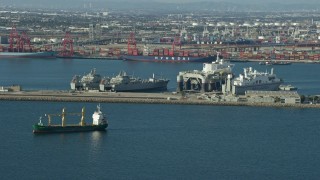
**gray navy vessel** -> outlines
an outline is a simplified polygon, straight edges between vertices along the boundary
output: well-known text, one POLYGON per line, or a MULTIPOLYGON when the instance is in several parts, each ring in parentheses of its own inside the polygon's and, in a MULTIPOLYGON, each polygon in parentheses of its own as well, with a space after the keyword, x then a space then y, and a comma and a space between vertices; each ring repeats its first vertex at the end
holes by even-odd
POLYGON ((96 74, 96 69, 92 69, 88 74, 82 76, 82 77, 79 75, 75 75, 72 79, 70 84, 71 88, 71 90, 99 90, 99 85, 102 79, 101 76, 102 75, 96 74))
POLYGON ((115 92, 133 92, 154 91, 158 91, 167 90, 167 85, 169 81, 169 80, 161 78, 155 78, 154 73, 153 76, 148 79, 141 79, 136 77, 130 76, 124 71, 120 71, 120 72, 117 76, 110 78, 105 78, 101 81, 100 86, 100 91, 110 91, 108 90, 115 92))
POLYGON ((72 90, 82 91, 83 90, 109 91, 118 92, 135 92, 156 91, 160 91, 167 90, 167 85, 169 80, 162 78, 156 78, 154 75, 148 79, 142 79, 135 77, 127 75, 126 71, 121 71, 117 76, 113 77, 106 77, 102 78, 100 74, 97 74, 95 69, 92 69, 89 73, 82 76, 76 75, 72 78, 70 85, 72 90))

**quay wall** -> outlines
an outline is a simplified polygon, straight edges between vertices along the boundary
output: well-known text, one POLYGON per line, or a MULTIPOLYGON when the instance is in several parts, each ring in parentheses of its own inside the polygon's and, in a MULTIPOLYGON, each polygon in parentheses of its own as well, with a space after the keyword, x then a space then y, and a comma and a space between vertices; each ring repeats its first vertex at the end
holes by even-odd
POLYGON ((20 94, 4 93, 0 93, 0 101, 36 101, 59 102, 88 102, 111 103, 124 103, 147 104, 161 104, 184 105, 202 105, 225 106, 243 106, 266 107, 274 107, 301 108, 320 108, 320 104, 294 104, 272 103, 234 102, 215 102, 207 100, 201 100, 194 97, 192 98, 181 98, 181 96, 170 96, 166 94, 154 93, 146 95, 147 94, 132 93, 120 94, 116 93, 111 95, 77 95, 57 94, 53 95, 43 94, 20 94))

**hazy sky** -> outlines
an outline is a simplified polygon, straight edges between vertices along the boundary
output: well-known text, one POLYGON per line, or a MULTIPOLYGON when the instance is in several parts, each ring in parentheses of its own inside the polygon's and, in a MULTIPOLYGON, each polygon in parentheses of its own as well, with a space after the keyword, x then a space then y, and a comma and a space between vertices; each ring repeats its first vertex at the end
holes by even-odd
MULTIPOLYGON (((199 2, 203 1, 210 2, 226 2, 241 3, 245 2, 254 3, 259 3, 263 2, 264 3, 268 2, 277 3, 316 3, 320 1, 320 0, 154 0, 152 1, 163 2, 177 2, 181 3, 186 2, 199 2)), ((137 0, 140 1, 142 0, 137 0)))
MULTIPOLYGON (((191 2, 199 2, 203 1, 210 2, 231 2, 236 3, 249 2, 253 3, 270 2, 279 2, 284 3, 282 2, 289 3, 298 3, 296 2, 304 3, 309 2, 307 3, 315 2, 319 2, 319 0, 121 0, 124 1, 135 2, 142 1, 146 1, 167 2, 176 2, 180 3, 191 2)), ((112 0, 95 0, 97 1, 104 1, 108 2, 109 1, 114 1, 112 0)), ((84 1, 82 0, 73 0, 76 1, 84 1)), ((84 0, 87 1, 91 1, 89 0, 84 0)), ((94 0, 90 0, 93 1, 95 1, 94 0)))
POLYGON ((92 7, 101 6, 101 2, 107 6, 112 6, 112 4, 118 6, 123 3, 123 5, 132 6, 132 4, 139 7, 139 3, 144 4, 152 4, 152 2, 173 3, 186 4, 192 2, 192 3, 211 2, 226 2, 235 3, 243 5, 249 4, 256 5, 270 4, 274 4, 276 8, 277 4, 296 4, 298 3, 315 7, 315 8, 320 7, 320 0, 0 0, 0 5, 4 4, 6 5, 25 6, 29 6, 54 7, 64 7, 68 8, 82 5, 91 2, 92 7), (150 2, 148 3, 141 3, 143 2, 150 2), (118 3, 112 3, 116 1, 118 3))
MULTIPOLYGON (((153 1, 158 2, 173 2, 178 3, 195 2, 199 2, 203 1, 210 2, 226 2, 241 3, 245 2, 258 3, 264 3, 268 2, 283 3, 318 3, 320 0, 67 0, 65 1, 72 2, 80 2, 78 3, 87 2, 94 2, 96 1, 101 2, 105 1, 106 3, 114 1, 118 1, 137 2, 142 2, 140 1, 149 2, 153 1)), ((28 3, 29 2, 37 2, 46 3, 48 2, 53 3, 56 1, 52 0, 0 0, 0 4, 2 2, 8 3, 13 2, 19 3, 18 2, 28 3)))
MULTIPOLYGON (((134 2, 145 1, 149 2, 153 1, 160 2, 177 2, 181 3, 188 2, 199 2, 203 1, 210 2, 232 2, 236 3, 249 2, 257 2, 255 3, 264 2, 283 2, 290 3, 290 2, 294 3, 301 2, 299 3, 314 2, 319 2, 319 0, 66 0, 68 1, 83 2, 106 1, 104 2, 113 1, 123 1, 134 2)), ((20 0, 26 2, 29 0, 20 0)), ((5 1, 13 1, 11 0, 2 0, 5 1)), ((49 0, 41 0, 44 1, 51 1, 49 0)))

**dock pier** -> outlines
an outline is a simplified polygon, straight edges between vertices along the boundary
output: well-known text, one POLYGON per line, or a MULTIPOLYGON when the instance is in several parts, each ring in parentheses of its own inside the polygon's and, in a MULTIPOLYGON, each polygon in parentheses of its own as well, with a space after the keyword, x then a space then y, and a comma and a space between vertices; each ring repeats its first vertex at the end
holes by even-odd
POLYGON ((88 102, 111 103, 120 103, 143 104, 161 104, 184 105, 201 105, 224 106, 243 106, 266 107, 281 107, 304 108, 320 108, 320 104, 295 104, 273 103, 263 103, 241 102, 216 102, 197 98, 197 94, 191 94, 186 97, 182 97, 181 94, 177 94, 168 92, 162 93, 127 93, 99 92, 94 93, 82 92, 75 92, 53 91, 24 91, 20 92, 5 92, 0 93, 0 101, 36 101, 59 102, 88 102))

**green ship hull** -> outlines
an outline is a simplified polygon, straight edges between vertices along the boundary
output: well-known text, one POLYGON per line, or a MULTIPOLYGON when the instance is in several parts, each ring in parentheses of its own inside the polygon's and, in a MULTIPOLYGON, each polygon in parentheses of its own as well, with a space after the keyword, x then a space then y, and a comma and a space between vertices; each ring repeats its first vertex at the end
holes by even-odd
POLYGON ((33 133, 53 133, 72 132, 77 132, 96 131, 105 131, 106 127, 107 129, 108 124, 94 125, 87 125, 83 126, 77 125, 68 125, 63 127, 60 125, 55 125, 47 126, 35 124, 34 126, 33 124, 33 133))

